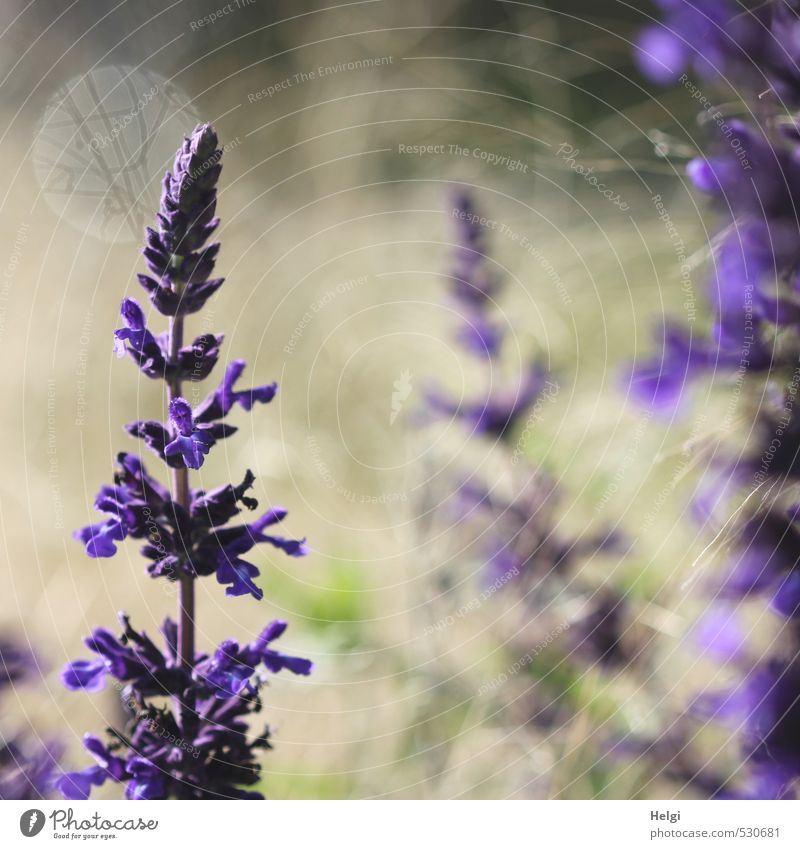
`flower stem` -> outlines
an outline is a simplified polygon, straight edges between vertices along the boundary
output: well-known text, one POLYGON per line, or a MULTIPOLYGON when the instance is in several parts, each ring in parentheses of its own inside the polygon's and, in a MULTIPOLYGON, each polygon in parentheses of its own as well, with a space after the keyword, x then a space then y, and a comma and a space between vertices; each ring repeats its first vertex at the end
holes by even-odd
MULTIPOLYGON (((192 669, 195 656, 195 604, 194 579, 192 575, 180 574, 178 586, 178 648, 180 664, 186 669, 192 669)), ((190 506, 188 468, 184 467, 171 469, 172 488, 174 501, 188 511, 190 506)), ((169 326, 169 346, 171 363, 177 366, 178 352, 183 342, 183 315, 170 318, 169 326)), ((168 383, 168 397, 170 401, 181 396, 182 390, 180 376, 168 383)))

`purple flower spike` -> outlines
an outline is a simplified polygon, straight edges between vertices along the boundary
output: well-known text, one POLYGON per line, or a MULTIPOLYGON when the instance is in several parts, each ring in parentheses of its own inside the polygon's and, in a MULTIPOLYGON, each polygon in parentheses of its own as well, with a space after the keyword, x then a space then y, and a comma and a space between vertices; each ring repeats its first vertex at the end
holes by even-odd
MULTIPOLYGON (((637 59, 649 77, 663 81, 680 76, 681 88, 703 108, 701 123, 713 134, 711 142, 686 168, 690 183, 710 198, 720 219, 712 238, 707 291, 709 333, 705 337, 669 324, 660 341, 663 353, 633 370, 632 393, 649 406, 670 413, 685 395, 684 387, 701 375, 715 376, 713 389, 724 388, 736 396, 738 427, 729 429, 733 445, 713 454, 691 504, 696 518, 711 525, 724 546, 723 569, 703 582, 715 597, 690 633, 708 661, 720 664, 737 680, 726 692, 698 696, 692 710, 732 728, 739 741, 735 775, 714 797, 773 799, 795 798, 800 787, 800 671, 797 661, 800 614, 800 517, 795 507, 800 469, 800 415, 797 410, 800 313, 800 228, 797 211, 800 200, 800 133, 792 116, 800 103, 798 2, 745 3, 734 0, 657 0, 663 21, 641 34, 637 59), (763 613, 748 620, 778 626, 766 654, 759 627, 739 622, 740 609, 763 613), (731 88, 737 93, 736 115, 758 116, 747 122, 727 113, 731 88)), ((688 274, 682 288, 690 292, 688 274)))
MULTIPOLYGON (((555 402, 560 386, 543 363, 531 356, 513 381, 497 378, 508 373, 504 361, 504 339, 511 322, 499 314, 499 302, 507 283, 487 253, 490 232, 504 229, 495 218, 482 216, 468 191, 458 192, 450 214, 455 222, 455 254, 448 279, 453 311, 459 314, 455 340, 464 357, 464 371, 468 376, 469 395, 457 401, 438 385, 425 392, 425 407, 417 417, 425 423, 438 419, 463 425, 453 429, 472 444, 462 446, 470 464, 450 479, 443 474, 428 505, 420 508, 427 515, 417 544, 424 548, 434 527, 438 536, 447 525, 459 531, 452 548, 467 556, 458 574, 443 568, 438 573, 438 591, 455 601, 457 588, 465 586, 471 574, 478 570, 481 599, 509 592, 533 622, 562 622, 546 640, 568 665, 591 664, 608 671, 625 666, 630 659, 624 633, 628 617, 623 597, 609 589, 598 590, 595 579, 576 566, 583 559, 613 547, 612 533, 566 534, 562 521, 563 508, 554 480, 539 466, 528 462, 529 448, 545 407, 555 402), (563 606, 559 614, 552 612, 557 603, 563 606), (443 499, 446 486, 451 494, 443 499)), ((527 722, 553 726, 559 720, 563 709, 546 674, 526 689, 525 708, 527 722)), ((307 675, 311 666, 265 647, 280 632, 282 623, 275 623, 262 637, 265 666, 307 675)), ((468 602, 457 612, 459 617, 473 602, 468 602)), ((533 637, 534 626, 523 642, 533 637)))
POLYGON ((223 335, 206 333, 184 347, 184 315, 198 311, 224 280, 211 277, 220 245, 206 243, 219 224, 215 211, 221 154, 213 128, 202 124, 186 139, 165 179, 156 228, 147 228, 144 256, 150 273, 138 276, 156 310, 170 319, 164 333, 151 333, 140 305, 130 297, 122 300, 122 326, 114 334, 117 355, 128 354, 144 375, 167 383, 168 421, 134 420, 124 428, 169 467, 170 488, 149 474, 137 454, 119 453, 113 485, 102 487, 94 505, 106 518, 74 533, 91 557, 112 557, 122 539, 139 539, 148 575, 177 584, 178 618, 163 621, 161 646, 120 615, 123 631, 119 636, 97 627, 84 642, 93 657, 69 662, 60 675, 66 689, 99 692, 111 676, 129 718, 122 730, 110 729, 109 745, 89 735, 84 745, 96 763, 80 771, 60 772, 54 784, 66 799, 84 800, 107 780, 124 786, 124 797, 131 800, 182 799, 262 799, 252 788, 260 782, 259 750, 270 748, 268 728, 248 738, 248 718, 262 709, 259 692, 268 674, 286 670, 302 676, 311 673, 311 661, 277 652, 262 639, 242 648, 236 640, 227 640, 209 654, 195 648, 195 581, 213 575, 229 596, 263 597, 264 591, 254 583, 259 569, 241 556, 263 542, 296 557, 306 554, 306 542, 264 532, 287 516, 284 508, 269 509, 253 522, 228 528, 228 523, 244 509, 253 511, 259 504, 250 493, 256 481, 249 469, 239 483, 224 483, 208 490, 192 488, 189 470, 201 468, 213 444, 236 433, 236 428, 221 421, 237 403, 246 411, 275 398, 276 383, 243 390, 234 387, 245 366, 244 359, 230 362, 219 386, 194 411, 182 392, 184 384, 208 378, 219 358, 223 335))
POLYGON ((223 279, 210 279, 220 244, 204 245, 220 222, 214 215, 216 206, 216 185, 221 169, 220 160, 223 152, 217 147, 217 135, 209 125, 200 125, 176 155, 172 172, 165 175, 157 229, 147 228, 144 256, 152 276, 139 275, 139 281, 148 293, 154 306, 164 315, 179 316, 195 312, 202 308, 207 300, 223 283, 223 279))

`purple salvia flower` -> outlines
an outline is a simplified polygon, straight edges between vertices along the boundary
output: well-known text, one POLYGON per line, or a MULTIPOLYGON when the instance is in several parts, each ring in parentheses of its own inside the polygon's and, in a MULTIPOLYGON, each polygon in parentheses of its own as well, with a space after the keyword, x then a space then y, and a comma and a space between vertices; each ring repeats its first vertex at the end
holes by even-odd
POLYGON ((796 104, 800 95, 800 45, 798 19, 799 3, 795 0, 770 0, 748 6, 736 0, 655 0, 661 12, 661 21, 647 25, 639 34, 635 59, 642 73, 656 83, 673 83, 683 74, 704 83, 721 80, 729 85, 761 95, 770 90, 781 100, 796 104))
POLYGON ((456 246, 453 265, 449 278, 451 282, 450 291, 462 321, 456 335, 457 341, 468 351, 482 357, 493 357, 498 354, 503 341, 504 333, 494 314, 496 299, 502 288, 503 281, 491 267, 487 257, 486 228, 475 208, 471 195, 463 189, 453 196, 452 215, 456 225, 456 246))
POLYGON ((208 453, 215 442, 215 438, 210 431, 210 426, 199 426, 195 427, 191 407, 184 398, 174 398, 169 404, 169 417, 176 431, 175 438, 165 446, 164 453, 166 458, 181 456, 187 468, 198 469, 203 465, 204 456, 208 453))
MULTIPOLYGON (((184 669, 177 658, 176 625, 167 618, 162 628, 166 644, 163 652, 143 633, 136 632, 123 616, 124 633, 119 640, 107 632, 87 638, 86 643, 91 650, 102 654, 105 672, 126 685, 123 691, 126 706, 137 705, 131 709, 131 736, 127 747, 123 735, 107 746, 92 735, 86 735, 84 745, 97 763, 81 771, 64 773, 57 780, 58 789, 69 799, 87 799, 92 788, 110 780, 126 784, 127 799, 176 798, 261 798, 235 789, 238 784, 254 783, 259 773, 252 757, 255 746, 263 746, 266 735, 250 744, 245 738, 246 727, 238 718, 258 709, 258 690, 267 675, 286 669, 298 675, 309 675, 313 667, 309 660, 282 654, 268 645, 285 631, 286 622, 272 622, 256 640, 242 648, 233 640, 225 640, 210 657, 198 654, 190 670, 184 669), (189 691, 194 694, 198 706, 190 737, 172 712, 145 705, 144 696, 179 696, 189 691), (227 746, 239 759, 220 764, 220 754, 227 746)), ((66 668, 61 678, 69 685, 74 662, 66 668)))
POLYGON ((6 638, 0 638, 0 688, 16 684, 34 676, 37 671, 37 662, 35 657, 29 649, 6 638))
POLYGON ((220 220, 214 217, 216 206, 216 184, 220 174, 222 152, 217 146, 217 135, 209 125, 200 125, 176 155, 172 173, 165 174, 160 208, 157 218, 158 230, 147 228, 147 243, 143 253, 153 277, 139 274, 139 281, 148 293, 154 306, 164 315, 173 317, 196 312, 202 308, 206 301, 223 283, 223 279, 210 279, 220 244, 204 245, 218 225, 220 220))
MULTIPOLYGON (((497 297, 502 290, 504 281, 488 265, 485 226, 470 194, 464 189, 454 195, 452 213, 456 226, 456 245, 450 290, 462 322, 455 338, 465 352, 490 359, 499 355, 504 335, 494 315, 497 297)), ((426 391, 427 412, 426 419, 461 419, 471 433, 502 438, 512 432, 516 424, 529 410, 548 385, 547 372, 540 364, 534 362, 529 365, 517 386, 496 388, 479 399, 456 403, 437 388, 426 391)))
MULTIPOLYGON (((512 442, 536 403, 555 396, 560 388, 540 362, 530 362, 515 386, 494 387, 492 383, 505 334, 495 316, 496 302, 506 283, 488 263, 487 224, 467 190, 456 193, 451 214, 456 224, 456 247, 450 290, 463 325, 455 337, 466 354, 480 354, 484 375, 477 374, 471 362, 473 381, 491 387, 476 397, 457 403, 438 388, 426 391, 426 409, 422 419, 456 419, 462 423, 470 438, 483 439, 488 447, 498 442, 505 453, 513 490, 511 497, 499 497, 492 486, 465 473, 456 483, 449 506, 453 523, 467 523, 481 530, 475 547, 484 565, 485 582, 492 588, 515 584, 526 597, 539 599, 542 587, 555 585, 559 578, 567 578, 571 588, 578 589, 582 582, 572 569, 579 560, 599 550, 609 549, 617 543, 613 534, 586 534, 577 540, 560 531, 557 510, 559 497, 554 481, 539 470, 532 470, 524 481, 514 474, 522 450, 512 442)), ((592 605, 584 605, 582 637, 576 628, 572 653, 610 665, 624 662, 620 636, 623 629, 624 607, 613 592, 594 593, 581 586, 581 592, 594 598, 592 605)))
POLYGON ((800 776, 800 668, 796 661, 781 659, 760 660, 743 672, 740 682, 731 689, 711 696, 707 695, 698 699, 692 707, 693 712, 705 719, 713 719, 736 730, 740 736, 742 752, 748 768, 740 789, 726 794, 734 798, 765 799, 796 799, 792 786, 800 776))
POLYGON ((153 335, 147 328, 143 311, 135 299, 127 298, 122 301, 120 313, 126 326, 115 331, 114 350, 120 358, 127 352, 145 375, 151 378, 168 380, 199 381, 205 379, 210 373, 217 361, 223 339, 223 335, 205 334, 196 338, 190 346, 180 347, 173 363, 169 356, 167 334, 153 335))
POLYGON ((800 193, 799 142, 781 133, 770 137, 735 120, 729 123, 746 146, 748 155, 747 169, 728 141, 718 142, 718 155, 689 163, 689 176, 700 189, 711 194, 724 216, 721 233, 716 243, 708 292, 714 318, 710 338, 692 337, 670 322, 662 336, 662 355, 633 368, 630 389, 634 397, 667 414, 679 404, 689 383, 701 375, 718 372, 762 373, 794 363, 800 353, 794 330, 800 323, 800 308, 795 279, 800 260, 800 232, 796 206, 800 193))
MULTIPOLYGON (((54 779, 63 750, 61 744, 51 741, 46 743, 30 734, 24 734, 3 729, 0 733, 0 801, 45 799, 52 796, 54 779)), ((40 668, 36 656, 27 647, 3 636, 0 640, 0 692, 26 684, 40 677, 40 668)))
POLYGON ((195 421, 208 423, 226 417, 235 404, 240 405, 246 412, 252 410, 254 403, 268 403, 274 398, 278 390, 277 384, 273 383, 246 390, 234 390, 234 385, 246 367, 245 360, 234 360, 228 366, 219 387, 207 396, 200 404, 195 412, 195 421))
POLYGON ((235 596, 250 594, 260 600, 264 593, 252 581, 259 573, 258 568, 240 558, 257 544, 267 543, 293 557, 303 556, 308 552, 304 540, 295 540, 263 533, 264 529, 283 520, 288 512, 282 508, 273 508, 255 522, 246 525, 214 530, 206 536, 198 547, 195 561, 201 569, 208 568, 215 572, 219 583, 228 585, 226 595, 235 596))
POLYGON ((300 676, 311 674, 312 662, 280 652, 269 645, 286 629, 286 622, 273 623, 254 641, 242 647, 236 640, 226 640, 208 656, 194 647, 194 581, 213 574, 229 596, 250 595, 261 600, 264 591, 253 583, 259 569, 241 558, 257 545, 267 544, 295 558, 307 554, 306 542, 264 532, 286 517, 285 508, 273 508, 251 523, 225 527, 242 509, 253 510, 259 505, 248 493, 256 479, 248 469, 240 484, 227 483, 210 490, 191 489, 188 470, 200 468, 215 443, 236 433, 236 428, 222 421, 236 405, 247 411, 274 398, 276 383, 239 391, 233 386, 245 367, 243 359, 230 362, 220 385, 194 411, 181 392, 183 382, 205 379, 218 361, 222 336, 206 334, 187 347, 182 345, 184 315, 199 310, 224 281, 210 278, 220 245, 205 243, 220 221, 214 217, 221 155, 213 128, 201 124, 178 151, 172 172, 165 175, 157 229, 148 229, 144 256, 152 276, 139 275, 155 309, 170 319, 167 333, 153 334, 137 301, 126 297, 120 310, 124 326, 115 332, 115 351, 121 356, 127 353, 146 376, 166 381, 169 399, 168 421, 134 421, 125 429, 141 441, 170 468, 171 488, 166 488, 149 474, 138 455, 119 453, 113 485, 102 487, 94 505, 107 517, 74 533, 91 557, 111 558, 125 538, 140 539, 149 575, 178 583, 178 622, 166 619, 162 627, 163 649, 121 615, 123 633, 119 637, 99 627, 84 641, 92 657, 71 662, 62 670, 61 681, 69 690, 102 690, 109 675, 118 682, 130 719, 125 729, 113 732, 109 743, 87 734, 84 745, 96 764, 77 772, 63 772, 56 783, 66 799, 87 799, 93 789, 109 781, 124 784, 126 799, 203 798, 262 798, 258 792, 241 789, 258 783, 260 770, 255 751, 269 748, 269 729, 248 740, 246 718, 261 709, 258 692, 268 675, 285 669, 300 676))
POLYGON ((712 316, 711 334, 698 339, 670 324, 663 338, 663 356, 633 369, 632 393, 647 404, 669 414, 685 396, 685 386, 699 375, 723 371, 752 379, 740 385, 745 396, 751 384, 755 414, 747 443, 729 456, 717 452, 694 507, 702 520, 713 523, 735 492, 762 493, 764 499, 745 500, 724 525, 727 554, 721 574, 706 582, 715 597, 715 607, 694 629, 703 651, 738 672, 739 682, 720 694, 699 696, 692 711, 732 726, 739 739, 741 765, 737 779, 719 795, 735 798, 794 799, 800 776, 800 672, 797 665, 797 623, 800 618, 800 528, 797 487, 800 477, 800 417, 796 409, 800 318, 798 271, 800 267, 800 136, 772 97, 757 97, 769 91, 790 104, 800 100, 798 3, 767 2, 749 10, 734 2, 687 3, 682 0, 661 0, 666 26, 646 37, 661 44, 663 64, 671 50, 677 58, 673 72, 691 64, 710 79, 722 73, 744 93, 747 108, 759 117, 759 126, 728 119, 729 135, 713 142, 710 154, 691 161, 687 174, 696 188, 712 197, 721 216, 708 292, 712 316), (726 606, 759 600, 782 625, 781 651, 766 656, 751 650, 733 615, 715 609, 721 600, 726 606), (703 57, 677 48, 675 38, 702 44, 703 57), (731 145, 729 134, 740 141, 731 145))
POLYGON ((57 743, 38 740, 4 736, 0 746, 0 801, 49 799, 53 797, 54 785, 64 747, 57 743))

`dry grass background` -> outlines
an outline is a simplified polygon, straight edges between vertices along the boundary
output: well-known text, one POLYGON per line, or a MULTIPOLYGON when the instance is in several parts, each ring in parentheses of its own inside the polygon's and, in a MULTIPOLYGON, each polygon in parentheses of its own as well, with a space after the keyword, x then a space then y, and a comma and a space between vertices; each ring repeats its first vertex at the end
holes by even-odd
MULTIPOLYGON (((284 648, 313 657, 317 669, 310 679, 275 678, 266 693, 266 716, 275 728, 276 749, 266 757, 265 792, 276 797, 561 797, 660 795, 676 790, 631 770, 596 769, 601 728, 657 730, 700 675, 681 643, 693 612, 691 593, 679 587, 704 544, 686 513, 686 497, 708 456, 693 446, 690 463, 679 466, 695 420, 663 426, 625 403, 621 369, 626 361, 651 349, 651 322, 683 308, 674 248, 650 198, 661 192, 690 253, 703 250, 706 235, 693 200, 680 181, 681 163, 656 158, 646 133, 691 118, 692 103, 678 92, 651 98, 629 67, 626 40, 636 27, 629 11, 611 1, 584 18, 580 4, 556 12, 507 4, 377 3, 314 13, 255 32, 296 7, 258 3, 195 35, 187 24, 212 8, 183 2, 137 32, 153 6, 122 7, 95 33, 78 40, 90 19, 72 16, 32 45, 56 14, 50 6, 17 22, 0 43, 24 33, 6 52, 7 91, 0 226, 6 256, 20 250, 3 298, 2 585, 2 625, 35 645, 48 667, 43 687, 20 690, 5 710, 16 721, 67 738, 69 763, 79 763, 79 736, 116 717, 114 690, 89 697, 61 690, 57 670, 82 650, 80 638, 96 625, 112 626, 120 608, 151 633, 174 606, 174 595, 144 575, 136 544, 126 542, 112 561, 89 561, 69 531, 92 520, 93 493, 109 478, 115 452, 134 447, 120 427, 133 418, 161 415, 160 388, 110 351, 120 297, 138 294, 134 272, 143 270, 135 242, 103 242, 53 214, 30 164, 39 120, 56 84, 96 63, 142 64, 175 81, 198 116, 215 122, 227 151, 219 202, 222 274, 229 280, 210 306, 211 327, 226 334, 223 356, 248 358, 248 380, 281 382, 277 401, 235 421, 242 431, 214 452, 197 478, 210 487, 253 468, 261 501, 289 507, 288 531, 309 537, 312 555, 298 561, 258 552, 266 600, 227 599, 211 580, 199 585, 199 642, 250 636, 273 616, 291 621, 284 648), (639 599, 647 614, 634 640, 653 643, 655 676, 645 691, 631 672, 609 683, 593 671, 572 682, 574 718, 554 733, 529 722, 535 680, 520 674, 491 699, 475 697, 480 684, 507 667, 515 646, 536 624, 508 590, 433 638, 424 629, 481 590, 476 566, 452 538, 424 538, 414 509, 428 473, 449 458, 469 457, 455 428, 417 430, 412 415, 427 381, 439 379, 468 394, 476 381, 449 343, 452 317, 444 295, 453 233, 447 191, 461 182, 471 186, 484 213, 532 241, 539 259, 499 232, 492 237, 492 256, 509 280, 504 310, 513 333, 509 372, 533 349, 556 373, 562 390, 545 410, 526 451, 564 487, 558 521, 571 530, 619 522, 635 543, 631 556, 599 558, 586 566, 639 599), (393 57, 378 69, 339 72, 249 104, 247 94, 308 69, 375 56, 393 57), (513 172, 469 157, 402 155, 397 145, 454 143, 522 160, 528 173, 513 172), (624 213, 568 168, 555 150, 567 141, 631 207, 624 213), (413 393, 394 424, 389 421, 392 385, 404 369, 410 371, 413 393), (676 475, 681 479, 646 532, 639 530, 660 489, 676 475), (307 309, 326 298, 289 353, 284 350, 307 309), (454 595, 437 591, 440 569, 461 583, 454 595), (541 258, 552 265, 563 290, 546 274, 541 258), (183 34, 172 51, 162 49, 175 31, 183 34), (84 424, 75 421, 85 391, 84 424), (619 491, 602 501, 611 481, 619 491)), ((714 426, 721 403, 709 397, 698 405, 714 426)), ((700 298, 702 268, 692 278, 700 298)), ((154 162, 155 183, 165 163, 154 162)))

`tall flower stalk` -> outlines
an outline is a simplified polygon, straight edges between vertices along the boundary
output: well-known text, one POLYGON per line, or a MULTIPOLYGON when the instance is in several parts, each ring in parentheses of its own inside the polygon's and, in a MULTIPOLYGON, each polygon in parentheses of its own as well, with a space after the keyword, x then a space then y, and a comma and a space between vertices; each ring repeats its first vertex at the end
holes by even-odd
POLYGON ((503 351, 508 328, 499 317, 499 300, 503 297, 506 283, 489 258, 488 231, 470 193, 462 189, 453 196, 451 208, 455 234, 454 260, 448 277, 450 299, 458 319, 453 341, 469 362, 468 372, 478 390, 470 397, 457 403, 440 386, 427 391, 427 417, 459 421, 469 440, 494 453, 500 473, 493 481, 472 471, 453 481, 455 493, 448 518, 457 524, 471 524, 480 529, 479 552, 490 593, 510 587, 538 612, 544 598, 571 595, 573 612, 560 627, 565 636, 561 648, 602 664, 624 663, 628 657, 621 638, 629 616, 624 599, 608 585, 600 589, 584 577, 579 565, 588 557, 617 543, 613 533, 571 535, 561 529, 561 495, 554 479, 525 460, 526 445, 545 405, 554 402, 561 387, 537 358, 530 358, 514 385, 493 386, 502 370, 503 351))
POLYGON ((108 517, 74 533, 91 558, 111 557, 126 537, 145 540, 141 550, 150 576, 177 584, 177 618, 166 618, 162 626, 163 650, 122 613, 120 636, 98 627, 84 642, 94 657, 69 663, 60 677, 68 689, 95 692, 113 677, 130 720, 124 729, 110 728, 108 741, 87 733, 84 742, 96 765, 60 776, 56 784, 67 799, 86 799, 93 788, 109 780, 125 784, 128 799, 205 798, 263 798, 249 788, 259 782, 258 748, 269 748, 269 729, 250 739, 245 718, 262 710, 258 692, 268 676, 286 669, 298 675, 309 675, 313 664, 274 649, 271 644, 285 632, 286 622, 274 621, 247 645, 228 639, 210 653, 198 651, 196 644, 195 591, 197 578, 214 575, 229 596, 263 597, 257 567, 241 558, 262 542, 295 557, 306 555, 305 542, 266 532, 286 517, 286 509, 275 506, 250 523, 228 526, 244 509, 255 510, 258 502, 248 494, 256 479, 248 469, 239 485, 228 483, 208 491, 192 488, 188 472, 199 469, 215 443, 232 435, 237 429, 223 420, 237 404, 247 411, 276 397, 276 383, 243 390, 234 387, 245 366, 244 360, 231 360, 219 385, 195 408, 183 397, 185 383, 204 380, 217 364, 223 337, 207 333, 184 345, 185 316, 198 312, 224 281, 212 276, 220 243, 207 243, 220 222, 215 214, 222 153, 211 125, 199 125, 178 151, 172 171, 165 175, 156 229, 147 228, 144 257, 150 273, 137 275, 155 310, 169 319, 167 332, 153 335, 141 307, 133 298, 121 301, 122 327, 114 333, 117 356, 129 355, 145 375, 165 382, 168 421, 134 421, 125 428, 169 467, 171 485, 169 489, 148 473, 138 453, 119 453, 113 485, 101 487, 94 506, 108 517))
POLYGON ((800 101, 798 3, 773 0, 749 9, 732 0, 680 4, 663 1, 664 21, 644 31, 638 53, 643 68, 653 79, 668 80, 687 70, 701 77, 705 109, 711 112, 717 131, 705 154, 688 163, 687 173, 694 186, 714 199, 720 224, 711 245, 713 259, 708 290, 712 332, 702 336, 671 321, 662 333, 662 353, 633 370, 631 391, 643 402, 670 414, 689 403, 691 382, 710 375, 731 377, 744 415, 746 436, 717 452, 695 503, 695 511, 726 552, 719 577, 704 582, 709 604, 695 632, 708 655, 721 660, 735 675, 736 683, 722 692, 698 694, 688 713, 729 725, 739 749, 727 782, 715 795, 765 799, 796 798, 800 784, 800 512, 800 413, 796 408, 800 371, 800 138, 796 108, 800 101), (767 611, 776 635, 765 651, 739 625, 740 607, 754 603, 767 611), (750 120, 736 120, 712 102, 720 78, 737 89, 750 120))

